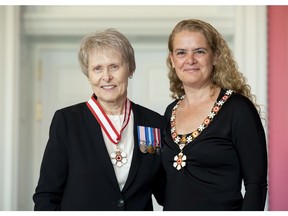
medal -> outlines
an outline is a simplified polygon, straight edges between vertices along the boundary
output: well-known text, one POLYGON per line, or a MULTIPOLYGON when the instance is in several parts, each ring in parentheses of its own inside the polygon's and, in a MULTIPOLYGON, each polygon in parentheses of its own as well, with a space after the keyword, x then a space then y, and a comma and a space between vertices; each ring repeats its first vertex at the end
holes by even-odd
POLYGON ((121 138, 121 134, 127 126, 130 119, 131 110, 131 103, 129 99, 127 98, 125 102, 125 105, 124 118, 120 132, 118 132, 96 99, 93 96, 88 100, 86 104, 91 112, 94 116, 100 125, 102 129, 111 142, 116 145, 116 151, 111 153, 110 156, 112 164, 115 165, 120 168, 121 167, 125 164, 127 163, 127 154, 123 151, 120 150, 118 144, 120 142, 121 138))
POLYGON ((156 155, 160 155, 160 148, 161 147, 157 146, 155 148, 155 153, 156 155))
POLYGON ((179 170, 186 166, 186 161, 187 157, 182 153, 182 150, 179 154, 174 157, 174 161, 173 166, 178 170, 179 170))
POLYGON ((121 167, 125 164, 127 163, 127 154, 124 152, 119 151, 121 150, 116 150, 116 152, 112 152, 110 155, 111 160, 113 165, 115 165, 120 168, 121 167))
POLYGON ((155 153, 156 155, 160 155, 161 147, 160 149, 161 144, 160 141, 161 143, 161 138, 160 129, 156 128, 154 128, 154 134, 155 146, 154 150, 155 148, 155 153))
POLYGON ((228 99, 232 94, 234 92, 231 90, 227 90, 224 95, 219 101, 215 102, 215 103, 211 111, 207 117, 203 122, 196 130, 189 134, 185 135, 178 135, 176 131, 175 121, 176 117, 176 111, 180 103, 183 99, 185 95, 182 96, 173 108, 170 120, 171 132, 171 136, 173 140, 178 146, 180 150, 180 153, 174 157, 174 159, 173 166, 178 170, 179 170, 186 166, 186 162, 187 158, 182 152, 183 148, 188 144, 198 137, 203 130, 208 127, 208 126, 212 121, 215 116, 219 111, 223 105, 228 99))
POLYGON ((137 126, 139 148, 142 153, 147 153, 154 154, 156 152, 157 156, 158 155, 160 154, 161 147, 160 149, 161 143, 160 130, 159 128, 155 128, 142 126, 137 126), (156 151, 156 147, 157 149, 157 153, 156 151))
POLYGON ((151 144, 149 147, 148 145, 147 151, 148 153, 153 154, 154 154, 155 150, 153 146, 151 144))
POLYGON ((145 141, 141 141, 139 145, 140 151, 143 153, 147 153, 147 147, 145 141))

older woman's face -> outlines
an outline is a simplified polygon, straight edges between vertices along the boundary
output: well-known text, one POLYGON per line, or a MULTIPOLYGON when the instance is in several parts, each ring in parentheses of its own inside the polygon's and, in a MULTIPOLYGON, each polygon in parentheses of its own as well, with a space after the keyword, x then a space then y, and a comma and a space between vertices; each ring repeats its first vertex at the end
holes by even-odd
POLYGON ((101 103, 120 103, 126 100, 127 95, 128 79, 129 75, 131 75, 128 69, 128 64, 121 58, 121 54, 117 52, 111 50, 104 53, 96 50, 92 50, 89 55, 88 66, 88 77, 90 81, 93 91, 97 97, 97 100, 101 103))
POLYGON ((173 51, 170 55, 170 59, 179 79, 183 82, 183 87, 188 86, 198 88, 210 84, 210 76, 212 72, 213 67, 213 63, 216 59, 204 35, 199 32, 191 31, 181 31, 175 35, 173 43, 173 51))

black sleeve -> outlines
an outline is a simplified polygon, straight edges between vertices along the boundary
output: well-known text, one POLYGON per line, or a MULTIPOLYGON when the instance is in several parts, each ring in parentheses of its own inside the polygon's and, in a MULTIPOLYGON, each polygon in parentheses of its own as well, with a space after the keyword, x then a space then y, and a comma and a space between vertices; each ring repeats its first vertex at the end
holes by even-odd
POLYGON ((245 193, 242 208, 242 210, 247 211, 257 210, 256 211, 264 210, 267 190, 267 154, 266 139, 265 134, 262 123, 257 111, 251 101, 246 98, 240 101, 240 102, 235 109, 233 124, 232 137, 234 145, 235 144, 239 158, 241 166, 241 171, 245 187, 245 193))
POLYGON ((67 144, 66 124, 64 116, 60 111, 56 111, 52 120, 49 133, 49 139, 47 143, 42 162, 40 172, 40 176, 33 199, 34 203, 35 203, 34 208, 35 211, 55 210, 59 210, 62 198, 63 192, 65 188, 66 181, 68 173, 67 144))

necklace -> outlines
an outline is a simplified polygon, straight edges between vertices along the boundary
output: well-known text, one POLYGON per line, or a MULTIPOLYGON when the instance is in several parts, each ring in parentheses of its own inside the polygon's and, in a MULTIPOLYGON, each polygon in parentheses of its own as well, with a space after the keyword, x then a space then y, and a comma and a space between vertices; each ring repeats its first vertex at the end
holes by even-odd
POLYGON ((92 97, 88 100, 86 104, 91 112, 94 116, 109 139, 112 143, 116 145, 116 150, 110 154, 111 161, 113 165, 115 165, 120 168, 121 167, 125 164, 127 163, 127 154, 123 151, 122 151, 118 145, 121 139, 121 134, 128 124, 129 120, 130 120, 131 108, 131 103, 129 99, 127 98, 125 102, 125 109, 124 118, 120 132, 118 132, 105 112, 101 106, 95 98, 93 94, 92 97))
POLYGON ((180 151, 174 158, 173 167, 174 167, 178 170, 179 170, 186 166, 186 162, 187 158, 186 155, 183 154, 183 150, 185 146, 191 142, 200 135, 203 130, 208 127, 208 126, 219 111, 223 105, 233 93, 233 90, 226 90, 226 91, 223 97, 218 101, 214 104, 209 114, 208 115, 199 127, 191 133, 183 135, 181 135, 177 134, 176 129, 175 123, 176 115, 176 111, 181 101, 184 99, 185 95, 182 96, 173 108, 172 111, 170 122, 171 130, 171 135, 173 140, 178 146, 180 150, 180 151))

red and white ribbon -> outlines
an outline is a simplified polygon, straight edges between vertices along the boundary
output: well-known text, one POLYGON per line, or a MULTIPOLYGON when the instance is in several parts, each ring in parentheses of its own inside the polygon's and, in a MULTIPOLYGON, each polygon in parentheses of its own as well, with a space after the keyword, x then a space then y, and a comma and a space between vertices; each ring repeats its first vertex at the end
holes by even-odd
POLYGON ((86 103, 88 107, 94 116, 97 120, 101 127, 104 131, 107 136, 112 143, 117 144, 120 142, 121 138, 121 134, 128 124, 130 119, 131 109, 131 103, 129 99, 127 98, 125 102, 124 119, 120 132, 118 132, 112 123, 103 109, 96 99, 92 96, 86 103))

